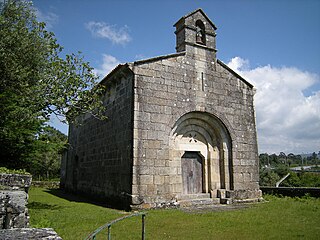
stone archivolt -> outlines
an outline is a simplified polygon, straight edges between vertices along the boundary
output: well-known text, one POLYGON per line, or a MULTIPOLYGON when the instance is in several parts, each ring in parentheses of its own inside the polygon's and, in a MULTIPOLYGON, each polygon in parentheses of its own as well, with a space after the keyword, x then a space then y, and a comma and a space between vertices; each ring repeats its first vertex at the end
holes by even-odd
POLYGON ((232 170, 231 153, 231 139, 229 134, 223 123, 216 117, 208 113, 202 112, 192 112, 186 114, 179 119, 173 128, 171 135, 171 148, 172 155, 177 156, 173 161, 181 162, 181 157, 187 152, 199 152, 203 158, 202 169, 203 193, 211 193, 213 197, 217 197, 216 193, 218 189, 225 189, 232 190, 232 183, 229 176, 232 170))

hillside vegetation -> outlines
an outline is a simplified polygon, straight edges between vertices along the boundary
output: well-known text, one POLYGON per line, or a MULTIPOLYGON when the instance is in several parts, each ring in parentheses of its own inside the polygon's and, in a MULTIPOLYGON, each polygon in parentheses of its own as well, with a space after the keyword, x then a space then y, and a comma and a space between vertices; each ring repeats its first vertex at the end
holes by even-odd
POLYGON ((320 168, 317 164, 320 162, 319 157, 315 152, 308 157, 304 157, 300 155, 295 155, 291 153, 287 155, 282 152, 278 155, 274 154, 269 155, 267 153, 259 155, 260 169, 260 186, 275 186, 278 181, 283 177, 289 173, 291 174, 281 183, 281 186, 286 187, 320 187, 320 168), (296 167, 299 167, 303 170, 297 171, 292 170, 296 167), (305 166, 313 166, 312 168, 308 168, 305 166))

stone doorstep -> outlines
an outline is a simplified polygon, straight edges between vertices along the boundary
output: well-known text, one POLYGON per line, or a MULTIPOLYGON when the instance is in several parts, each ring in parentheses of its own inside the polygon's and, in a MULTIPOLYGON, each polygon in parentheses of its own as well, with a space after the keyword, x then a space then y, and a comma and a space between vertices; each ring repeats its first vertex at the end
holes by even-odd
POLYGON ((226 205, 232 204, 232 199, 226 197, 226 195, 225 191, 220 194, 217 194, 220 196, 217 198, 211 198, 209 193, 189 194, 179 196, 179 201, 178 201, 181 207, 197 206, 204 205, 209 205, 224 204, 228 204, 226 205))
POLYGON ((220 198, 220 204, 226 204, 227 205, 232 204, 232 199, 228 198, 220 198))
POLYGON ((233 199, 234 204, 235 203, 240 203, 238 204, 245 203, 252 203, 263 202, 265 201, 262 197, 260 198, 244 199, 233 199))
POLYGON ((180 195, 178 198, 178 199, 183 201, 184 200, 199 199, 210 199, 210 194, 208 193, 199 193, 197 194, 190 194, 180 195))
POLYGON ((180 200, 179 203, 180 207, 186 207, 195 206, 193 207, 202 206, 208 206, 215 205, 220 203, 220 199, 218 198, 204 198, 200 199, 190 199, 180 200))

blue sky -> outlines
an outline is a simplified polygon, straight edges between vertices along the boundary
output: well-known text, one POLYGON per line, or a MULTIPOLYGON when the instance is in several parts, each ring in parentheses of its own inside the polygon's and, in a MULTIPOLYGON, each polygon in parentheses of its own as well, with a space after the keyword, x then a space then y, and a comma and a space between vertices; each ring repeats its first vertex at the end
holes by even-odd
MULTIPOLYGON (((142 0, 111 0, 107 1, 97 0, 37 0, 33 1, 39 20, 47 22, 48 29, 55 33, 59 43, 63 46, 65 53, 81 51, 85 57, 95 69, 96 73, 103 76, 117 64, 171 53, 175 53, 175 37, 173 24, 184 15, 198 8, 202 8, 207 15, 217 26, 217 40, 218 58, 227 64, 254 84, 257 89, 255 98, 259 144, 259 152, 278 153, 282 151, 295 153, 320 151, 320 0, 271 0, 267 1, 257 0, 202 0, 164 0, 160 1, 142 0)), ((53 119, 53 124, 59 129, 66 133, 68 127, 59 125, 53 119)))

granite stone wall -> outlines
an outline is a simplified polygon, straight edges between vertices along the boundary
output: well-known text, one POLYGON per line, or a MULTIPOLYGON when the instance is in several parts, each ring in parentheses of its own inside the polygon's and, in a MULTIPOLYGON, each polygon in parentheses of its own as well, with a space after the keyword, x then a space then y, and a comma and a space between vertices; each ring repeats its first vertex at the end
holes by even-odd
POLYGON ((31 185, 32 180, 32 176, 30 175, 10 174, 0 173, 0 240, 11 240, 40 239, 44 239, 61 240, 62 238, 58 236, 54 230, 50 228, 45 228, 41 229, 29 228, 29 216, 27 207, 28 201, 28 192, 31 185))
POLYGON ((89 115, 82 116, 78 119, 80 123, 77 125, 70 125, 69 132, 69 144, 70 144, 64 165, 66 169, 63 169, 64 177, 62 180, 66 189, 76 192, 85 193, 85 195, 107 202, 119 203, 128 201, 128 197, 131 193, 132 151, 132 107, 133 103, 132 84, 132 75, 129 69, 123 67, 123 70, 120 69, 104 83, 107 87, 107 91, 103 99, 105 105, 107 109, 105 113, 108 119, 101 121, 89 115))
MULTIPOLYGON (((182 155, 175 156, 170 143, 170 134, 176 122, 187 113, 196 112, 210 114, 218 118, 228 131, 230 138, 229 157, 231 161, 229 168, 230 176, 228 180, 232 190, 243 189, 254 189, 258 191, 258 158, 253 100, 254 90, 252 86, 232 72, 220 61, 207 61, 206 55, 212 53, 200 47, 195 49, 191 52, 174 54, 170 56, 137 62, 134 64, 135 80, 134 142, 133 193, 136 197, 136 203, 143 202, 167 201, 171 199, 177 199, 177 194, 182 192, 181 167, 181 161, 173 161, 182 155)), ((253 195, 247 191, 249 198, 253 195)), ((247 197, 243 193, 241 197, 247 197)))
POLYGON ((27 207, 26 207, 28 199, 28 191, 31 184, 32 177, 30 175, 8 174, 0 173, 0 229, 22 228, 29 226, 29 216, 27 207))

